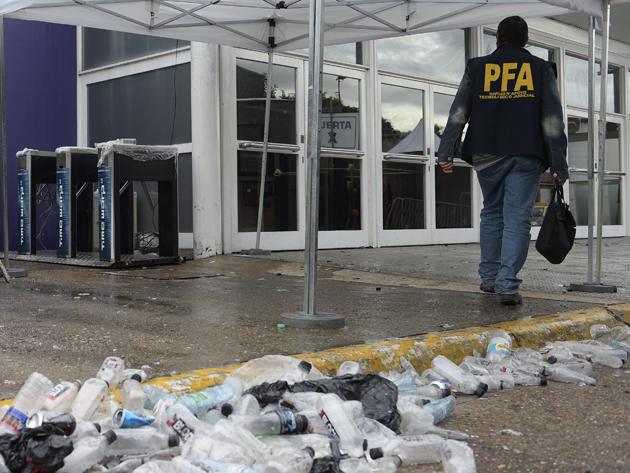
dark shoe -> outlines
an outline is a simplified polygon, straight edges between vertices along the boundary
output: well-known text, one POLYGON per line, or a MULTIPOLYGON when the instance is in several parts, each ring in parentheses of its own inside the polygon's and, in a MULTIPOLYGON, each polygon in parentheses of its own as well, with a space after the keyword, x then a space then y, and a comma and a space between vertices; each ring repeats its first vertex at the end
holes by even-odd
POLYGON ((480 285, 480 290, 487 293, 495 293, 495 289, 496 288, 485 285, 483 282, 480 285))
POLYGON ((511 306, 518 305, 522 303, 522 299, 521 295, 517 292, 518 293, 510 294, 500 294, 500 296, 499 300, 502 305, 507 305, 511 306))

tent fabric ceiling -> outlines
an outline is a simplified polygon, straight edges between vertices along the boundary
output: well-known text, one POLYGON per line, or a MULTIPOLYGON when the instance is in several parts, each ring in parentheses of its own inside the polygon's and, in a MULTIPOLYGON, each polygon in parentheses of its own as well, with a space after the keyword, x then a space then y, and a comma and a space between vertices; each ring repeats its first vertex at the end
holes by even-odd
MULTIPOLYGON (((285 0, 276 2, 271 0, 86 0, 0 0, 0 13, 11 18, 66 24, 209 43, 221 44, 263 51, 269 51, 269 19, 275 19, 275 51, 293 50, 308 47, 309 0, 285 0)), ((504 17, 517 14, 525 18, 565 14, 574 11, 601 17, 602 6, 600 0, 491 0, 482 2, 469 0, 449 1, 397 0, 328 0, 325 4, 325 45, 337 44, 498 23, 504 17)))

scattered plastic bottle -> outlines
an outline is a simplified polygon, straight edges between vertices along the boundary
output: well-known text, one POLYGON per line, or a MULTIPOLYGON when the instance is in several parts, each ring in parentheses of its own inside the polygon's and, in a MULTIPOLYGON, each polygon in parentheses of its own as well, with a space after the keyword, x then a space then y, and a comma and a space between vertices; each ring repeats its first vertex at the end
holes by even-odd
POLYGON ((192 414, 196 414, 204 410, 212 408, 217 405, 228 401, 234 396, 234 388, 229 385, 219 385, 210 387, 198 392, 187 394, 176 399, 175 404, 185 405, 192 414))
POLYGON ((343 407, 343 401, 335 394, 330 393, 322 395, 318 400, 316 406, 320 417, 332 435, 336 436, 340 439, 339 448, 343 451, 354 457, 362 456, 366 447, 362 433, 343 407))
POLYGON ((438 381, 433 381, 429 384, 425 386, 422 386, 416 389, 416 393, 422 396, 425 396, 432 399, 440 399, 451 395, 451 384, 447 379, 442 379, 438 381))
POLYGON ((359 363, 355 361, 344 361, 340 366, 337 371, 336 375, 339 376, 359 374, 361 373, 361 369, 359 363))
POLYGON ((149 384, 144 386, 145 398, 144 408, 149 410, 153 410, 158 402, 158 401, 162 400, 166 402, 170 405, 176 401, 177 397, 170 392, 166 392, 162 391, 155 387, 149 384))
POLYGON ((587 376, 591 376, 593 370, 592 363, 586 360, 574 359, 574 361, 564 362, 557 365, 570 370, 574 371, 579 372, 587 376))
POLYGON ((465 362, 463 362, 458 366, 467 373, 474 375, 485 375, 489 374, 488 370, 485 368, 476 364, 465 362))
POLYGON ((96 378, 106 381, 108 384, 109 388, 113 389, 118 386, 122 378, 124 370, 124 362, 121 358, 115 357, 107 357, 104 361, 100 369, 96 375, 96 378))
POLYGON ((229 462, 225 462, 208 458, 203 458, 192 461, 193 465, 196 463, 210 468, 210 470, 205 469, 205 468, 200 471, 207 471, 223 473, 261 473, 261 471, 255 468, 229 462))
POLYGON ((289 410, 277 410, 279 411, 269 413, 262 415, 230 415, 227 419, 249 431, 257 437, 263 437, 271 435, 281 435, 302 433, 308 430, 308 419, 302 415, 297 415, 289 410))
POLYGON ((212 430, 212 426, 204 423, 192 414, 184 404, 173 404, 157 415, 154 422, 159 430, 170 434, 173 433, 179 436, 181 443, 187 443, 196 432, 209 434, 212 430))
POLYGON ((82 420, 78 418, 76 427, 74 431, 70 436, 73 441, 81 438, 88 437, 98 437, 101 433, 101 428, 100 424, 82 420))
POLYGON ((307 380, 312 369, 312 365, 309 361, 301 360, 296 369, 287 372, 279 379, 286 381, 290 384, 292 384, 307 380))
POLYGON ((474 453, 473 451, 469 446, 462 442, 454 440, 447 440, 442 449, 441 456, 444 472, 445 473, 477 473, 474 453))
POLYGON ((77 419, 85 420, 89 420, 96 411, 108 392, 109 386, 107 382, 99 378, 90 378, 84 382, 82 386, 73 400, 70 411, 77 419))
POLYGON ((414 378, 410 375, 404 375, 393 382, 398 388, 398 392, 407 392, 416 391, 416 386, 414 378))
POLYGON ((486 359, 487 359, 493 362, 498 362, 511 353, 512 343, 510 335, 503 330, 496 330, 491 334, 489 343, 486 354, 486 359))
POLYGON ((43 405, 41 410, 61 413, 66 413, 70 412, 71 405, 82 384, 80 380, 76 380, 71 382, 64 381, 56 385, 51 391, 43 405))
POLYGON ((81 439, 74 443, 74 449, 71 454, 64 458, 64 466, 59 470, 59 473, 75 473, 82 472, 90 468, 104 458, 107 447, 116 440, 116 435, 112 429, 97 437, 89 437, 81 439))
POLYGON ((379 448, 372 448, 369 452, 371 459, 377 459, 386 456, 390 456, 397 455, 402 461, 402 466, 430 463, 436 463, 441 461, 441 451, 445 442, 444 438, 437 435, 429 434, 416 436, 399 436, 393 439, 384 446, 379 448))
POLYGON ((442 355, 438 355, 431 362, 432 369, 450 381, 455 389, 465 394, 474 394, 478 397, 481 397, 487 390, 487 386, 483 383, 478 382, 475 378, 464 371, 457 365, 442 355))
MULTIPOLYGON (((621 368, 623 365, 625 360, 613 353, 612 349, 610 354, 606 353, 598 353, 594 355, 591 359, 592 363, 600 364, 611 368, 616 369, 621 368)), ((613 350, 619 352, 620 352, 625 354, 624 350, 613 350)))
POLYGON ((298 451, 285 451, 264 465, 261 469, 262 473, 309 473, 312 467, 315 453, 314 449, 310 447, 307 447, 298 451))
POLYGON ((19 434, 23 429, 31 414, 41 409, 53 387, 53 383, 43 375, 37 372, 33 372, 23 385, 14 399, 12 404, 0 422, 0 433, 19 434))
POLYGON ((454 410, 457 403, 456 398, 451 395, 442 399, 437 400, 433 401, 426 405, 422 406, 422 408, 433 415, 434 419, 434 424, 437 424, 443 420, 447 417, 451 415, 454 410))
POLYGON ((260 406, 258 401, 252 394, 246 394, 241 397, 236 405, 233 410, 232 414, 237 415, 256 415, 260 413, 260 406))
POLYGON ((546 374, 549 378, 555 381, 559 382, 572 383, 577 384, 584 383, 590 385, 596 385, 596 380, 582 373, 571 370, 565 368, 560 365, 553 365, 547 369, 546 374))
POLYGON ((144 408, 145 400, 145 392, 140 384, 141 380, 141 376, 137 374, 133 374, 130 378, 123 381, 121 386, 120 395, 120 402, 123 408, 128 410, 141 417, 144 408))
POLYGON ((605 343, 614 350, 621 350, 625 351, 627 355, 630 355, 630 347, 628 344, 615 340, 611 340, 605 343))
POLYGON ((149 454, 162 450, 178 446, 180 442, 178 436, 174 434, 166 434, 158 431, 154 428, 148 427, 142 427, 133 429, 117 429, 113 430, 117 438, 105 450, 105 456, 113 456, 149 454))

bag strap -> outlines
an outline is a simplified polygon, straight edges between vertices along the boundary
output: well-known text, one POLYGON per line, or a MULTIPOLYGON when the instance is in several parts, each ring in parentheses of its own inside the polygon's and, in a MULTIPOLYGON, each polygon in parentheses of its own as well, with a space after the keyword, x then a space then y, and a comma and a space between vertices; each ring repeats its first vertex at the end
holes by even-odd
POLYGON ((559 185, 557 180, 554 180, 554 187, 555 187, 554 191, 554 195, 552 200, 554 200, 558 203, 565 203, 563 191, 563 187, 559 185))

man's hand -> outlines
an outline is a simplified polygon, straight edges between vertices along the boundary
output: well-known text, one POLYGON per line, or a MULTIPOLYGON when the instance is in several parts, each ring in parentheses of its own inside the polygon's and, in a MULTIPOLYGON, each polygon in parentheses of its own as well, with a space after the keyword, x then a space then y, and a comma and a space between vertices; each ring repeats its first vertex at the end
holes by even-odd
POLYGON ((565 184, 566 180, 567 179, 559 179, 561 180, 557 180, 557 182, 559 186, 563 186, 565 184))
POLYGON ((451 162, 440 162, 438 163, 442 169, 445 173, 452 173, 453 171, 453 163, 451 162))

